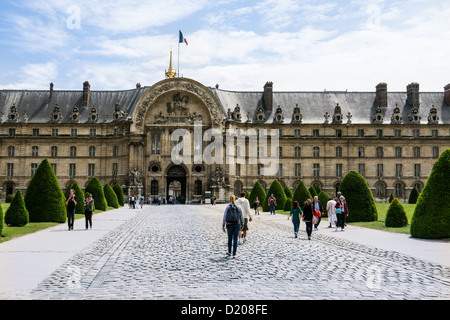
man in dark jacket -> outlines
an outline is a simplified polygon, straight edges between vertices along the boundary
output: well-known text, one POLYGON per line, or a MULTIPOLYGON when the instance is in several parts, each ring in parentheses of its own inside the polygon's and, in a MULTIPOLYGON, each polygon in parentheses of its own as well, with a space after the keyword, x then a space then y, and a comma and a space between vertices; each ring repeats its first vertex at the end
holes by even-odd
POLYGON ((321 218, 324 213, 323 207, 320 201, 319 201, 317 196, 314 197, 313 206, 314 210, 318 210, 321 214, 321 215, 318 219, 317 225, 316 223, 314 226, 314 230, 317 231, 318 229, 318 225, 320 224, 321 218))

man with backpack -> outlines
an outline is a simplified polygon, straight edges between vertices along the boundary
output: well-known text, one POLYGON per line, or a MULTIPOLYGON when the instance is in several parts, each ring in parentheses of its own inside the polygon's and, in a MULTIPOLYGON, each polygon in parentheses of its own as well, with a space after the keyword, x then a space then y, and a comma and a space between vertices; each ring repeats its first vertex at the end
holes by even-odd
POLYGON ((239 232, 243 227, 244 223, 244 216, 241 208, 236 205, 236 198, 233 194, 230 198, 230 204, 226 207, 223 218, 223 222, 222 227, 224 232, 227 232, 228 236, 228 256, 231 256, 231 249, 233 246, 233 259, 235 258, 237 249, 237 244, 239 232))
POLYGON ((274 214, 275 216, 275 209, 277 204, 276 203, 276 199, 272 193, 268 200, 268 204, 270 209, 270 214, 274 214))

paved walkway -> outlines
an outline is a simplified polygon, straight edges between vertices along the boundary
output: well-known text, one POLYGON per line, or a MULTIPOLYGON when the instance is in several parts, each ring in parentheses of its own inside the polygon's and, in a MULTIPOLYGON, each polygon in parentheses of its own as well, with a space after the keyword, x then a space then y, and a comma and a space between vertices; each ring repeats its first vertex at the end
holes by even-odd
POLYGON ((306 240, 303 222, 299 239, 294 239, 292 223, 283 215, 260 214, 250 223, 249 240, 238 248, 237 260, 226 257, 226 237, 220 227, 225 205, 211 206, 166 205, 162 206, 148 206, 141 210, 120 209, 95 215, 93 230, 84 230, 84 220, 77 220, 73 231, 68 232, 65 224, 0 244, 0 299, 242 299, 375 299, 450 299, 450 242, 420 240, 404 235, 349 226, 343 232, 328 229, 325 220, 313 234, 311 241, 306 240))

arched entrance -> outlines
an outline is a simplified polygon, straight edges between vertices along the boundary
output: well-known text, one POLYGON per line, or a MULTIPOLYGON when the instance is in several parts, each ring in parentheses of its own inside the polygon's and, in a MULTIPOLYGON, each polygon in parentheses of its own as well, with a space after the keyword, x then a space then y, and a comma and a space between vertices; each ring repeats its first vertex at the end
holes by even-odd
POLYGON ((186 203, 187 191, 186 193, 187 187, 187 174, 186 169, 182 166, 176 165, 169 168, 167 172, 167 177, 166 182, 167 180, 166 191, 166 198, 168 201, 170 197, 178 197, 178 199, 181 199, 181 203, 186 203))
POLYGON ((9 181, 4 184, 5 196, 12 195, 16 194, 15 193, 15 186, 14 182, 10 181, 9 181))

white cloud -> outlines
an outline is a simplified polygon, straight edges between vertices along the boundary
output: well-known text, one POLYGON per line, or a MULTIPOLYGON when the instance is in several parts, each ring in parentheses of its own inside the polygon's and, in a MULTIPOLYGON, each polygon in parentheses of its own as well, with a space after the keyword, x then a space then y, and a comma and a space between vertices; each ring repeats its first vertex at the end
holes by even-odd
POLYGON ((48 89, 49 85, 52 81, 57 78, 59 72, 57 63, 53 62, 46 62, 48 63, 36 64, 27 64, 21 68, 20 72, 18 72, 19 78, 17 82, 11 83, 2 87, 5 89, 48 89))

